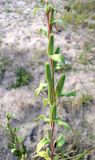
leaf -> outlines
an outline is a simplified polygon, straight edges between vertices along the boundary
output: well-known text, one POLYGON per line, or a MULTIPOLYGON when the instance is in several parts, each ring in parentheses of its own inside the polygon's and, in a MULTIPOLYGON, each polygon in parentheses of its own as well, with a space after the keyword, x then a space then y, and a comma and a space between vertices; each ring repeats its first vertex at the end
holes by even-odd
POLYGON ((52 23, 54 20, 54 8, 52 7, 50 11, 50 12, 49 24, 53 24, 52 23))
POLYGON ((48 138, 44 137, 37 145, 36 152, 37 150, 37 153, 46 145, 50 143, 50 140, 48 138))
POLYGON ((65 81, 65 77, 67 77, 63 74, 59 80, 56 87, 56 95, 59 97, 61 95, 64 85, 65 81))
POLYGON ((49 104, 48 99, 44 98, 43 100, 43 104, 45 108, 47 104, 48 105, 49 104))
POLYGON ((61 54, 52 54, 54 55, 50 55, 49 58, 57 62, 62 63, 64 64, 65 62, 64 56, 61 54))
POLYGON ((60 135, 58 138, 57 143, 57 147, 62 147, 65 143, 65 139, 63 135, 60 135))
POLYGON ((38 153, 38 155, 46 160, 51 160, 51 158, 49 158, 49 156, 47 152, 46 151, 42 151, 38 153))
POLYGON ((36 15, 39 10, 39 7, 35 7, 33 11, 34 15, 36 15))
POLYGON ((72 96, 76 96, 76 91, 72 91, 65 93, 64 92, 59 96, 64 96, 68 97, 72 96))
POLYGON ((55 51, 55 54, 59 54, 60 52, 60 47, 57 47, 55 51))
POLYGON ((63 20, 59 19, 56 19, 52 21, 52 24, 56 24, 64 26, 63 25, 63 20))
POLYGON ((39 30, 40 34, 46 35, 45 36, 47 37, 48 34, 46 28, 42 28, 39 30))
POLYGON ((53 55, 54 53, 54 35, 52 34, 50 34, 48 46, 48 55, 53 55))
POLYGON ((54 160, 59 160, 59 156, 56 155, 54 158, 54 160))
POLYGON ((56 118, 56 113, 57 115, 56 110, 56 105, 55 104, 51 106, 50 109, 50 118, 51 120, 55 120, 56 118))
POLYGON ((18 150, 14 148, 12 150, 11 148, 11 153, 16 156, 19 157, 21 156, 21 153, 19 149, 18 150))
MULTIPOLYGON (((55 54, 59 54, 60 52, 60 47, 57 47, 55 51, 55 54)), ((55 61, 53 61, 54 68, 56 68, 57 64, 57 62, 55 61)))
POLYGON ((47 116, 41 115, 37 118, 43 120, 46 122, 50 122, 49 118, 45 117, 47 116))
POLYGON ((47 83, 40 83, 39 86, 35 91, 36 96, 38 96, 42 90, 43 91, 47 86, 47 83))
POLYGON ((61 118, 57 118, 56 121, 57 124, 64 127, 65 129, 69 130, 70 128, 71 127, 67 124, 69 123, 64 122, 61 118))
POLYGON ((51 77, 51 72, 49 63, 45 63, 45 73, 47 82, 50 84, 52 83, 52 77, 51 79, 52 75, 51 77))

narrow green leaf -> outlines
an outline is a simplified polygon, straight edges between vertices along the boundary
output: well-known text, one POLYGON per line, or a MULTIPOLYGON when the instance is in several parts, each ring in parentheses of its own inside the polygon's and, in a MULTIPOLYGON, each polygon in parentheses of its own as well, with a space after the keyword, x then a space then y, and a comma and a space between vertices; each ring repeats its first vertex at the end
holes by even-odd
POLYGON ((35 91, 36 96, 38 96, 40 93, 41 92, 45 89, 47 88, 47 83, 40 83, 39 86, 35 91))
POLYGON ((64 85, 65 81, 65 77, 67 77, 63 74, 59 80, 56 87, 56 95, 59 97, 61 95, 64 85))
POLYGON ((64 64, 65 62, 64 56, 61 54, 52 54, 54 55, 50 55, 49 58, 57 62, 62 63, 64 64))
POLYGON ((37 151, 38 154, 40 150, 46 145, 50 143, 50 140, 48 138, 44 137, 37 145, 36 151, 37 151))
POLYGON ((60 52, 60 47, 57 47, 55 51, 55 54, 59 54, 60 52))
POLYGON ((65 139, 63 135, 60 135, 58 138, 57 142, 57 146, 58 148, 63 146, 65 143, 65 139))
POLYGON ((76 91, 72 91, 65 93, 64 92, 59 96, 64 96, 68 97, 72 96, 76 96, 76 91))
POLYGON ((47 82, 50 84, 53 82, 51 82, 52 80, 51 76, 52 78, 51 73, 51 72, 49 63, 45 63, 45 73, 47 82))
POLYGON ((54 20, 54 9, 53 6, 50 12, 50 18, 49 21, 50 19, 49 24, 52 24, 54 20))
POLYGON ((50 35, 48 46, 48 55, 53 55, 54 53, 54 36, 55 35, 51 34, 50 35))
MULTIPOLYGON (((60 47, 57 47, 55 51, 55 54, 59 54, 60 52, 60 47)), ((54 68, 56 68, 57 64, 57 62, 55 61, 53 61, 54 68)))
POLYGON ((50 109, 50 119, 52 120, 56 120, 56 113, 57 115, 56 110, 56 105, 55 104, 51 106, 50 109))
POLYGON ((48 83, 48 99, 49 103, 52 103, 52 87, 50 83, 48 83))
POLYGON ((64 127, 65 129, 69 130, 70 128, 71 127, 67 124, 69 123, 64 122, 61 118, 57 118, 56 121, 57 124, 64 127))

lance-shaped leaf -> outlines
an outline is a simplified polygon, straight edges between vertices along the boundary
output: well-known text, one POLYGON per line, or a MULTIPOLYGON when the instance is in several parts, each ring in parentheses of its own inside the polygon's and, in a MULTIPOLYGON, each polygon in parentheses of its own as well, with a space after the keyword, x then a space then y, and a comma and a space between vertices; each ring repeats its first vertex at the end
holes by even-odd
POLYGON ((54 20, 54 8, 52 7, 50 11, 50 15, 49 24, 53 24, 52 23, 54 20))
MULTIPOLYGON (((55 54, 59 54, 60 52, 60 47, 57 47, 55 51, 55 54)), ((54 68, 56 68, 57 64, 57 62, 55 61, 53 61, 54 68)))
POLYGON ((45 63, 45 73, 47 82, 50 84, 52 83, 52 79, 50 67, 49 63, 45 63))
POLYGON ((36 152, 37 150, 37 153, 46 145, 50 143, 50 140, 48 138, 44 137, 37 145, 36 152))
POLYGON ((60 63, 65 64, 65 60, 63 55, 61 54, 52 54, 54 55, 49 55, 49 58, 55 61, 60 63))
POLYGON ((63 74, 59 80, 56 87, 56 95, 59 97, 61 95, 64 85, 65 81, 65 77, 67 77, 63 74))
POLYGON ((47 88, 47 83, 40 83, 39 86, 35 91, 36 96, 38 96, 40 93, 41 92, 45 89, 47 88))
POLYGON ((57 115, 56 110, 56 105, 55 104, 51 106, 50 107, 50 119, 52 120, 56 120, 56 113, 57 115))
POLYGON ((66 92, 61 93, 60 97, 61 96, 66 96, 67 97, 76 96, 76 91, 69 91, 71 92, 68 92, 64 93, 66 92))
POLYGON ((38 157, 39 156, 45 159, 46 160, 51 160, 51 159, 46 151, 41 151, 38 153, 38 157))
POLYGON ((63 146, 65 143, 65 139, 63 135, 60 135, 57 140, 57 146, 58 148, 63 146))
POLYGON ((48 83, 48 102, 51 103, 52 103, 52 87, 50 83, 48 83))
POLYGON ((53 55, 54 53, 54 35, 52 34, 50 34, 48 46, 48 55, 53 55))
POLYGON ((59 54, 60 52, 60 47, 57 47, 55 51, 55 54, 59 54))
POLYGON ((57 124, 64 127, 65 129, 69 130, 70 128, 69 124, 65 122, 60 118, 57 118, 56 121, 57 124))

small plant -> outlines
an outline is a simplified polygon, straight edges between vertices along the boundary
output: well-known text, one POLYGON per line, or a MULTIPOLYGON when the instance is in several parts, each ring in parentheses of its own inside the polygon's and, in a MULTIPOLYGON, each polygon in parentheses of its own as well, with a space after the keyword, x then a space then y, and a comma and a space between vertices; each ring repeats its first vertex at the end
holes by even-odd
POLYGON ((73 105, 76 106, 86 106, 90 105, 93 101, 93 96, 91 94, 85 93, 87 94, 82 94, 78 99, 73 102, 73 105))
POLYGON ((4 77, 4 76, 6 69, 6 68, 9 63, 9 59, 7 57, 5 58, 1 58, 0 61, 0 83, 1 83, 4 77))
POLYGON ((88 56, 94 46, 93 44, 89 42, 85 42, 83 49, 83 52, 80 53, 79 58, 79 62, 84 65, 86 65, 91 62, 89 60, 88 57, 90 56, 88 56))
POLYGON ((17 68, 16 70, 16 74, 17 80, 16 78, 16 83, 11 86, 15 88, 27 85, 29 85, 29 84, 31 81, 32 77, 30 73, 26 71, 23 67, 19 67, 21 68, 17 68))
POLYGON ((55 44, 54 43, 54 39, 53 28, 58 21, 59 23, 59 20, 55 18, 55 16, 57 12, 55 8, 54 3, 47 0, 46 1, 42 1, 42 7, 44 7, 45 14, 46 14, 48 30, 47 28, 47 35, 46 33, 48 40, 47 53, 49 61, 47 62, 45 62, 45 76, 46 80, 44 83, 40 83, 39 87, 35 90, 37 97, 43 90, 47 89, 48 91, 48 98, 44 98, 43 101, 44 106, 48 105, 50 109, 49 116, 47 117, 44 115, 40 115, 39 118, 40 119, 44 120, 48 125, 49 126, 47 132, 47 133, 43 138, 37 145, 36 149, 36 153, 37 153, 35 157, 41 157, 45 159, 46 160, 59 160, 59 158, 60 158, 56 152, 56 150, 59 150, 65 143, 65 138, 62 132, 62 134, 60 133, 56 138, 55 131, 55 127, 56 125, 61 126, 63 126, 64 129, 69 130, 70 128, 70 126, 61 118, 60 117, 57 112, 57 103, 59 98, 62 97, 67 96, 65 97, 75 96, 77 92, 73 91, 67 92, 64 91, 64 87, 66 76, 64 73, 60 76, 60 79, 59 79, 56 84, 55 73, 56 69, 59 70, 65 63, 64 55, 60 54, 60 47, 58 47, 54 48, 55 44))
POLYGON ((7 133, 9 138, 9 142, 8 147, 13 155, 17 157, 18 159, 19 160, 27 160, 27 153, 26 148, 23 143, 23 138, 17 135, 17 133, 19 129, 17 127, 13 127, 11 124, 13 117, 12 115, 8 113, 7 116, 7 133))

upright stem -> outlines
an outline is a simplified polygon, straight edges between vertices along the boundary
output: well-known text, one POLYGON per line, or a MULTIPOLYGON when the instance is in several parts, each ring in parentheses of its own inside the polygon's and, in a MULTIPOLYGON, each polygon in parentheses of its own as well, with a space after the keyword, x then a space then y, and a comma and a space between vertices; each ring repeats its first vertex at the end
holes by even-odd
MULTIPOLYGON (((51 72, 52 78, 52 92, 51 97, 52 95, 51 99, 52 99, 51 105, 53 105, 56 101, 55 96, 55 92, 54 79, 54 70, 53 61, 51 58, 50 61, 51 72)), ((54 158, 54 152, 55 148, 54 143, 54 133, 55 123, 53 119, 51 121, 51 135, 52 133, 51 142, 51 146, 50 144, 51 150, 51 160, 55 159, 54 158)), ((47 15, 48 30, 48 39, 49 41, 50 35, 52 32, 52 27, 53 27, 51 23, 50 25, 50 11, 47 15)))

